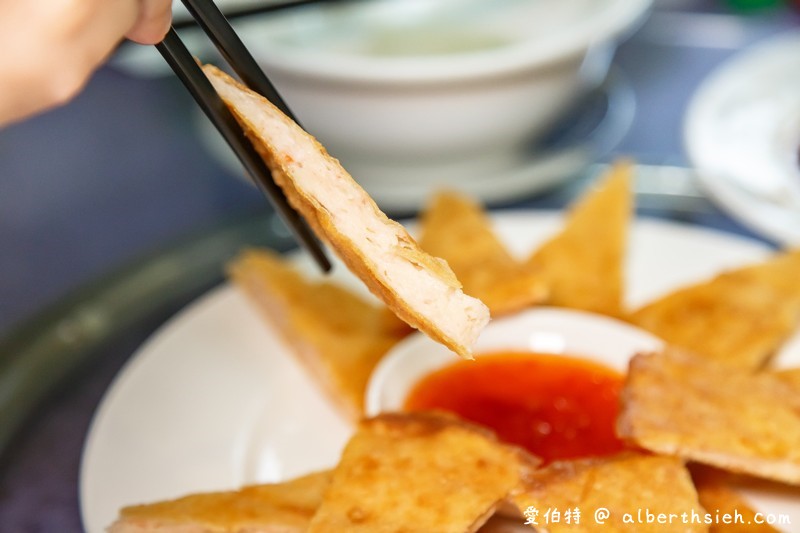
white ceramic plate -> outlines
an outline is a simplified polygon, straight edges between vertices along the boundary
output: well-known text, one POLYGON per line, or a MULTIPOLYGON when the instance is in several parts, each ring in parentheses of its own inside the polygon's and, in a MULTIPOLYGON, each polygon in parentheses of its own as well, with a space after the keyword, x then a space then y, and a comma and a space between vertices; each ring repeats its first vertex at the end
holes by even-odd
POLYGON ((785 244, 800 244, 800 30, 769 40, 735 56, 712 73, 695 94, 688 109, 685 122, 685 137, 686 149, 705 187, 715 199, 734 216, 763 235, 785 244))
MULTIPOLYGON (((293 360, 287 348, 234 288, 224 285, 205 296, 167 323, 133 356, 107 392, 94 419, 86 443, 80 477, 81 510, 87 533, 101 533, 123 505, 175 497, 190 492, 231 489, 247 483, 275 481, 334 464, 350 431, 293 360)), ((681 285, 710 275, 715 272, 763 257, 768 251, 759 244, 730 235, 681 225, 644 220, 633 225, 627 299, 635 306, 681 285)), ((512 250, 522 256, 560 227, 560 217, 551 213, 504 213, 495 217, 496 229, 512 250)), ((795 524, 800 524, 800 493, 772 495, 763 492, 757 504, 765 511, 790 513, 795 524)), ((800 338, 779 356, 781 364, 800 364, 800 338)), ((345 284, 355 283, 342 267, 335 274, 345 284)))

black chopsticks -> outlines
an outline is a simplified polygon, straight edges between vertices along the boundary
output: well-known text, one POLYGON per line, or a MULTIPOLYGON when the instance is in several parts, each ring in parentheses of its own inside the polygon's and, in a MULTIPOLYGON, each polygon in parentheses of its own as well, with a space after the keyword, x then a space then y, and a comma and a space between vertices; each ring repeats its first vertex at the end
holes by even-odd
MULTIPOLYGON (((162 42, 155 46, 230 146, 262 192, 266 195, 299 242, 312 256, 323 271, 329 272, 332 266, 320 245, 304 220, 289 204, 283 192, 274 182, 269 169, 245 135, 241 128, 176 32, 172 27, 162 42)), ((295 119, 290 110, 231 27, 225 17, 211 0, 182 0, 186 7, 226 60, 247 86, 263 95, 290 117, 295 119)))

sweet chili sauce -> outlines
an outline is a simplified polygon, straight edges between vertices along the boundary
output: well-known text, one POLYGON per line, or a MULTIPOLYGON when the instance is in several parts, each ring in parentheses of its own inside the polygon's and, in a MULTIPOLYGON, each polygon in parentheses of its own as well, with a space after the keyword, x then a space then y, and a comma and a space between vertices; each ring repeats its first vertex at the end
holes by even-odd
POLYGON ((558 355, 506 352, 481 356, 474 361, 460 361, 426 376, 412 390, 404 405, 407 410, 441 409, 454 413, 465 419, 492 428, 502 440, 524 447, 547 462, 559 459, 609 455, 622 450, 626 445, 615 436, 614 428, 623 376, 611 369, 588 360, 558 355))

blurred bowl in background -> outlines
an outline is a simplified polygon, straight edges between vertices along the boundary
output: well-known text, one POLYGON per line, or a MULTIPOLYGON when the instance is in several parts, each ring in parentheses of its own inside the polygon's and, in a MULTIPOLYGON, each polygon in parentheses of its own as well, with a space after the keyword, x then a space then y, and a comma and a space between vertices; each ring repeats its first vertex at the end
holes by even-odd
POLYGON ((310 5, 238 23, 237 30, 305 128, 323 143, 369 192, 380 195, 382 187, 406 186, 419 189, 422 197, 436 187, 459 187, 476 182, 491 183, 493 176, 511 173, 530 163, 529 147, 583 95, 605 79, 617 41, 643 18, 652 0, 364 0, 310 5))

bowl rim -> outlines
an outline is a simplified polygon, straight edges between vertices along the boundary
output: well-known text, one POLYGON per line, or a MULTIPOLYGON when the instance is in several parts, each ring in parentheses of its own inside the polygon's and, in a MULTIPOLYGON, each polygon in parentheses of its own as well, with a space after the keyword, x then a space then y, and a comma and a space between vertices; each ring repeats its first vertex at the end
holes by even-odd
MULTIPOLYGON (((491 357, 493 353, 512 352, 544 353, 584 359, 598 363, 620 372, 626 373, 630 358, 637 353, 659 351, 666 343, 653 334, 630 323, 604 315, 566 308, 540 306, 493 320, 476 343, 476 357, 491 357), (590 349, 576 350, 576 345, 593 345, 590 349), (560 347, 552 338, 562 335, 560 347), (626 346, 621 353, 619 346, 626 346), (523 336, 525 345, 520 340, 523 336)), ((364 399, 364 409, 367 417, 402 408, 400 395, 404 400, 420 378, 462 360, 446 348, 420 333, 414 333, 391 348, 371 372, 364 399)))
MULTIPOLYGON (((605 0, 606 7, 590 17, 585 17, 565 31, 557 34, 557 38, 545 40, 530 39, 512 43, 507 46, 461 54, 432 55, 421 57, 373 57, 361 55, 314 53, 289 47, 270 47, 270 43, 253 38, 248 44, 265 70, 286 76, 310 78, 332 82, 351 82, 385 84, 407 84, 465 80, 500 76, 539 69, 572 59, 579 60, 592 46, 608 44, 635 30, 644 20, 651 9, 654 0, 605 0)), ((243 27, 242 33, 246 37, 248 29, 243 27)))

